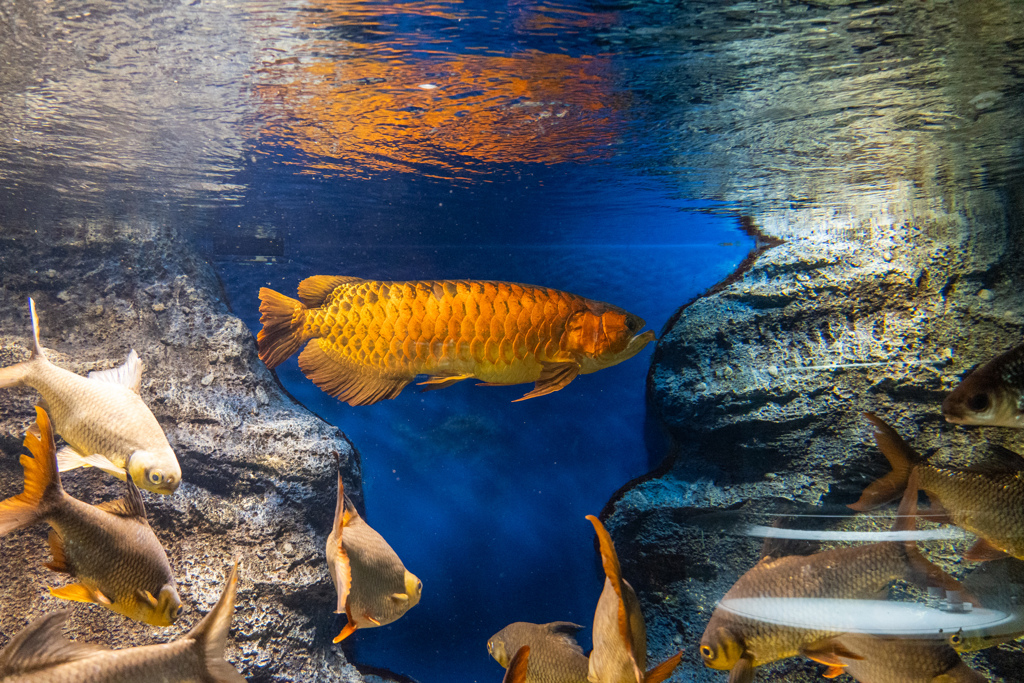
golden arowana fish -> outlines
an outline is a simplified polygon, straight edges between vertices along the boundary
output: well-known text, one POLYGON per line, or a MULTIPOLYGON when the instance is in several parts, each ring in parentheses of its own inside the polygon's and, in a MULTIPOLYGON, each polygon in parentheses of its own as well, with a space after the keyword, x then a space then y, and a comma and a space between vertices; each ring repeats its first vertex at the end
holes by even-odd
POLYGON ((534 382, 534 388, 518 401, 561 390, 579 374, 591 373, 631 358, 655 337, 652 331, 640 333, 645 321, 614 306, 549 288, 503 282, 465 280, 386 282, 339 276, 311 276, 298 285, 298 301, 266 288, 260 289, 262 327, 257 336, 260 358, 272 369, 308 343, 298 358, 300 370, 322 390, 354 406, 394 398, 418 375, 430 376, 422 384, 434 389, 446 387, 464 379, 475 378, 487 385, 509 385, 534 382))
MULTIPOLYGON (((754 679, 754 667, 802 654, 813 654, 822 642, 841 634, 831 630, 787 625, 753 617, 729 607, 749 598, 874 600, 885 596, 889 584, 898 579, 906 579, 921 586, 935 586, 964 593, 962 586, 923 556, 913 540, 884 542, 826 550, 807 556, 790 556, 774 559, 766 556, 731 587, 714 611, 701 640, 700 653, 707 668, 730 671, 729 683, 749 683, 754 679)), ((916 521, 902 506, 892 531, 913 530, 916 521)), ((816 621, 828 621, 828 615, 812 614, 816 621)))
POLYGON ((967 376, 943 402, 942 409, 946 420, 953 423, 1024 428, 1024 343, 996 357, 967 376))
POLYGON ((973 465, 966 469, 941 467, 928 464, 888 425, 874 414, 866 413, 866 417, 873 424, 876 443, 893 468, 891 472, 869 485, 856 503, 848 506, 854 510, 867 511, 902 496, 905 490, 916 498, 916 492, 923 489, 928 495, 933 507, 926 515, 932 520, 950 522, 979 536, 979 540, 964 555, 965 559, 978 560, 993 559, 1010 555, 1024 560, 1024 458, 1006 451, 1000 459, 973 465))
POLYGON ((521 648, 528 647, 529 663, 524 680, 525 683, 588 683, 588 659, 573 636, 584 627, 568 622, 555 622, 544 624, 537 624, 525 622, 516 622, 507 626, 490 638, 487 644, 489 654, 500 664, 511 672, 511 662, 521 648))
POLYGON ((124 365, 115 369, 91 372, 87 378, 58 367, 48 361, 39 342, 39 331, 34 302, 30 299, 34 349, 29 360, 0 370, 0 388, 30 386, 42 395, 40 403, 52 417, 55 428, 68 445, 58 453, 60 472, 84 466, 93 466, 123 480, 128 471, 138 487, 157 493, 172 494, 181 481, 181 469, 162 429, 139 395, 143 366, 133 349, 124 365))
POLYGON ((60 632, 68 611, 59 611, 38 618, 16 636, 0 654, 0 679, 5 683, 137 683, 150 682, 171 683, 244 683, 245 679, 223 658, 225 645, 234 607, 237 582, 237 568, 236 564, 215 607, 185 636, 169 643, 116 650, 108 650, 99 646, 68 641, 60 632))
POLYGON ((419 602, 422 589, 422 582, 406 569, 397 555, 384 538, 364 521, 345 494, 342 480, 339 473, 337 503, 333 527, 327 541, 326 552, 329 571, 337 591, 338 597, 336 613, 346 613, 347 624, 333 642, 340 642, 359 628, 370 628, 388 624, 398 619, 419 602))
POLYGON ((55 571, 70 574, 79 582, 49 591, 55 597, 82 602, 96 603, 132 619, 159 626, 171 625, 183 610, 168 559, 147 520, 141 494, 131 479, 126 479, 127 493, 125 498, 93 506, 73 498, 64 491, 57 468, 52 428, 46 412, 38 406, 36 427, 27 432, 24 443, 33 456, 23 454, 20 460, 25 472, 24 492, 0 502, 0 536, 44 521, 52 527, 49 543, 53 559, 46 566, 55 571))
POLYGON ((592 523, 597 533, 606 579, 595 613, 593 627, 593 649, 590 655, 588 680, 592 683, 659 683, 670 676, 680 661, 682 653, 678 653, 650 670, 646 670, 647 648, 645 623, 635 591, 622 577, 618 558, 612 539, 597 517, 588 514, 587 519, 592 523))
POLYGON ((814 650, 806 653, 808 657, 829 667, 823 677, 833 678, 845 673, 861 683, 985 683, 987 678, 964 663, 958 654, 945 640, 875 635, 863 633, 847 633, 818 643, 814 650))

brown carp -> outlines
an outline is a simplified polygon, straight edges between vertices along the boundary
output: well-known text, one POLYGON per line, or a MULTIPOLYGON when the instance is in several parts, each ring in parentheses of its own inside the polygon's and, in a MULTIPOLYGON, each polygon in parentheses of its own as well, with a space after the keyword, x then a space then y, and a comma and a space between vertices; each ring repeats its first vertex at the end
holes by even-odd
POLYGON ((996 357, 967 376, 943 402, 942 409, 946 420, 953 423, 1024 428, 1024 343, 996 357))
POLYGON ((487 644, 489 654, 500 664, 511 672, 511 664, 517 652, 526 647, 529 653, 529 664, 523 680, 527 683, 588 683, 588 659, 573 636, 584 627, 568 622, 555 622, 544 624, 537 624, 525 622, 516 622, 507 626, 490 638, 487 644))
POLYGON ((174 577, 165 552, 148 522, 141 494, 130 477, 126 479, 127 492, 125 498, 94 506, 73 498, 63 490, 58 472, 52 428, 46 412, 38 406, 36 426, 27 432, 24 443, 32 455, 23 454, 20 461, 25 473, 24 492, 0 503, 0 536, 42 522, 50 524, 49 543, 53 560, 45 566, 55 571, 70 574, 79 582, 50 590, 51 595, 70 600, 98 604, 132 619, 159 626, 171 625, 182 611, 174 577))
POLYGON ((504 282, 460 280, 386 282, 339 276, 311 276, 298 285, 298 301, 263 287, 259 292, 262 330, 257 335, 260 358, 272 369, 309 342, 298 358, 300 370, 322 390, 354 406, 395 398, 418 374, 430 376, 422 384, 435 390, 474 377, 487 385, 509 385, 532 382, 535 388, 517 401, 562 390, 578 375, 591 373, 631 358, 655 337, 653 331, 641 332, 645 321, 617 307, 550 288, 504 282))
POLYGON ((0 388, 30 386, 42 396, 40 403, 52 417, 55 429, 68 445, 57 454, 60 472, 84 466, 95 467, 123 480, 128 472, 138 487, 160 494, 173 494, 181 480, 181 468, 161 426, 139 395, 143 366, 133 349, 122 367, 109 370, 95 371, 84 377, 58 367, 48 361, 39 340, 39 328, 34 303, 30 298, 33 341, 33 349, 30 360, 0 369, 0 388))
POLYGON ((945 640, 873 635, 864 633, 847 633, 818 643, 804 652, 808 657, 829 667, 822 675, 826 678, 833 678, 845 673, 861 683, 985 683, 988 679, 982 674, 966 665, 957 653, 945 640))
POLYGON ((17 635, 0 654, 0 679, 5 683, 138 683, 150 681, 165 683, 244 683, 245 679, 223 657, 234 606, 237 583, 237 568, 236 564, 215 607, 184 637, 169 643, 109 651, 98 646, 68 641, 60 632, 68 611, 55 612, 37 619, 17 635))

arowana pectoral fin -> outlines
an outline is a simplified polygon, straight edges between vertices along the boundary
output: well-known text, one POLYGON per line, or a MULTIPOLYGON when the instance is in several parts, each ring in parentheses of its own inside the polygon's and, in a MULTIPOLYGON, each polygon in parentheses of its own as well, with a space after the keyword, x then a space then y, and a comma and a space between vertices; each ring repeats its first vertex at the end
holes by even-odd
POLYGON ((535 382, 534 389, 513 402, 518 402, 555 392, 567 386, 579 373, 580 365, 575 362, 556 363, 546 364, 541 377, 535 382))
POLYGON ((58 588, 50 588, 50 594, 55 597, 72 601, 99 604, 106 606, 110 606, 113 602, 100 591, 91 589, 82 584, 71 584, 58 588))
POLYGON ((473 377, 475 375, 469 374, 464 375, 452 376, 434 376, 416 384, 423 387, 422 392, 443 389, 462 381, 473 377))

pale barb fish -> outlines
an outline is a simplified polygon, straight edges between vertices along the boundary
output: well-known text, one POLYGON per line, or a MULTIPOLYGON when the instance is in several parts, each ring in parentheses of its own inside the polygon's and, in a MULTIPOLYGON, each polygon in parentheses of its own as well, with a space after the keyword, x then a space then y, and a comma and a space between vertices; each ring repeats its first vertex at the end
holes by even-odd
POLYGON ((982 425, 1024 428, 1024 343, 996 357, 968 375, 943 402, 942 409, 947 422, 972 425, 982 425))
POLYGON ((67 640, 60 631, 68 611, 55 612, 37 619, 16 636, 0 654, 0 680, 4 683, 137 683, 148 682, 175 683, 244 683, 245 679, 223 657, 233 611, 237 585, 237 563, 232 569, 220 599, 212 610, 185 636, 169 643, 114 650, 67 640))
POLYGON ((33 340, 33 349, 29 360, 0 370, 0 388, 28 386, 42 394, 40 403, 51 416, 56 430, 67 444, 58 454, 59 470, 64 471, 86 466, 95 467, 123 480, 127 470, 138 487, 160 494, 173 494, 181 480, 181 468, 161 426, 140 396, 142 364, 133 349, 123 366, 115 369, 91 372, 87 378, 58 367, 48 361, 39 340, 39 329, 34 302, 30 299, 33 340))

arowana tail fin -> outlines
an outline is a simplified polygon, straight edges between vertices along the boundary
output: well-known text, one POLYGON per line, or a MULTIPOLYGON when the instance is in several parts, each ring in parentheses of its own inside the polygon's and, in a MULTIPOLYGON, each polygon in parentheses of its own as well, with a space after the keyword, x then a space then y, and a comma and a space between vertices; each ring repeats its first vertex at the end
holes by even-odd
POLYGON ((886 503, 900 498, 905 489, 912 470, 922 459, 899 435, 894 429, 872 413, 863 414, 874 427, 874 434, 877 445, 892 466, 892 471, 868 485, 856 503, 848 505, 851 509, 862 512, 874 509, 886 503))
POLYGON ((304 340, 301 334, 307 308, 299 301, 281 294, 268 288, 261 288, 259 292, 262 329, 257 333, 257 341, 260 359, 264 361, 267 366, 272 369, 297 352, 304 340))
POLYGON ((0 536, 39 522, 58 504, 64 495, 57 468, 53 432, 48 415, 43 409, 36 406, 37 422, 26 433, 24 445, 33 455, 23 454, 20 459, 25 477, 23 492, 0 503, 0 536))
POLYGON ((0 369, 0 388, 9 388, 23 385, 25 378, 30 371, 32 362, 39 360, 45 361, 46 357, 39 340, 39 327, 33 299, 29 298, 29 303, 33 336, 33 347, 30 360, 0 369))
POLYGON ((245 679, 240 675, 236 669, 223 658, 226 641, 233 613, 237 586, 238 561, 236 560, 220 598, 214 607, 184 638, 193 640, 200 651, 200 660, 206 665, 208 677, 216 683, 245 683, 245 679))

